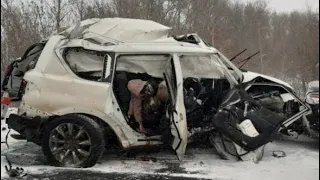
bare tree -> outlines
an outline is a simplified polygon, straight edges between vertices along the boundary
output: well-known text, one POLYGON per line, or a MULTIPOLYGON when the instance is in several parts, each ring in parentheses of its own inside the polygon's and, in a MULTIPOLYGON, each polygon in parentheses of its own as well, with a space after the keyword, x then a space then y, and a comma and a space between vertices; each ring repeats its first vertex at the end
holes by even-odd
POLYGON ((71 14, 69 9, 67 8, 70 8, 70 1, 64 0, 53 0, 51 1, 45 0, 47 6, 46 7, 48 10, 48 15, 51 20, 53 20, 53 21, 55 28, 56 31, 60 31, 64 20, 65 20, 65 18, 71 14))
MULTIPOLYGON (((13 59, 20 56, 30 44, 47 37, 55 31, 59 31, 62 27, 71 25, 76 21, 92 18, 102 18, 115 17, 148 19, 173 27, 172 34, 179 34, 195 32, 229 57, 246 48, 246 53, 237 58, 241 59, 260 50, 260 55, 256 56, 243 67, 247 69, 272 75, 279 78, 296 80, 296 87, 300 89, 304 87, 305 82, 318 78, 319 74, 319 39, 319 12, 312 11, 310 7, 306 12, 276 13, 268 11, 267 2, 262 0, 248 3, 232 2, 228 0, 131 0, 37 0, 23 1, 1 0, 1 62, 2 68, 13 59)), ((239 60, 235 60, 236 65, 239 60)))

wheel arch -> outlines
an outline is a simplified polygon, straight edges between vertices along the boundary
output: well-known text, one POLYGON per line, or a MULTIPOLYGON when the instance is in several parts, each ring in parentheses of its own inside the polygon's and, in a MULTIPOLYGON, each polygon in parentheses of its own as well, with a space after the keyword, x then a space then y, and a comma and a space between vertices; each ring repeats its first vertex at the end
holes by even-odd
POLYGON ((105 121, 99 117, 96 116, 91 114, 81 113, 76 113, 78 114, 86 116, 92 119, 98 124, 99 124, 99 126, 103 128, 105 137, 105 140, 108 144, 110 139, 116 137, 117 139, 117 145, 120 145, 121 143, 121 142, 118 137, 114 129, 105 121))
POLYGON ((93 119, 96 122, 102 127, 105 132, 111 133, 117 137, 117 143, 121 145, 124 149, 125 148, 129 147, 129 143, 127 135, 124 133, 119 122, 117 122, 112 118, 105 114, 101 112, 93 110, 74 108, 67 108, 54 113, 54 114, 45 119, 44 124, 48 122, 57 117, 66 116, 66 115, 75 114, 83 115, 93 119))

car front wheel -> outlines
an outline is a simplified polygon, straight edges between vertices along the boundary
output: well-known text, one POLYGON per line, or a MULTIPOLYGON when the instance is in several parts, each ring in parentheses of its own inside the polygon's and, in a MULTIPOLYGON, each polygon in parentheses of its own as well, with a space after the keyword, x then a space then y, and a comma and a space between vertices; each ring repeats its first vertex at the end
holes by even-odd
POLYGON ((96 164, 96 163, 103 154, 105 144, 104 140, 103 131, 99 125, 92 119, 86 116, 82 115, 66 115, 54 119, 47 124, 44 130, 43 137, 42 145, 42 149, 47 158, 49 165, 68 167, 90 167, 96 164))

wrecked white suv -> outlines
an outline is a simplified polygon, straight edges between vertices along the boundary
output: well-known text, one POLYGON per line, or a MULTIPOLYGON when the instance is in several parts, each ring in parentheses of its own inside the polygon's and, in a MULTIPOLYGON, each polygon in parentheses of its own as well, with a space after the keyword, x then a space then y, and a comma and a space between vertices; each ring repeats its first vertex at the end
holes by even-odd
POLYGON ((170 28, 152 21, 132 19, 107 18, 105 19, 88 19, 66 30, 30 47, 22 57, 9 65, 2 87, 8 97, 20 102, 17 114, 11 114, 6 120, 8 126, 18 132, 28 140, 40 145, 50 164, 57 166, 84 167, 93 166, 101 156, 109 139, 116 136, 119 143, 124 149, 141 146, 167 144, 171 145, 179 159, 183 158, 187 145, 193 138, 195 134, 203 134, 222 157, 227 158, 227 154, 240 157, 249 152, 253 152, 272 140, 274 136, 280 129, 284 129, 310 110, 295 94, 290 86, 282 81, 259 75, 246 75, 229 61, 222 53, 210 46, 204 44, 198 36, 192 35, 194 41, 189 42, 187 38, 169 37, 170 28), (165 81, 169 97, 158 118, 150 124, 143 121, 146 132, 141 133, 134 118, 127 116, 132 96, 127 88, 129 80, 138 79, 147 82, 152 78, 157 82, 165 81), (247 127, 242 126, 242 122, 248 123, 255 126, 250 128, 255 134, 245 131, 247 127))

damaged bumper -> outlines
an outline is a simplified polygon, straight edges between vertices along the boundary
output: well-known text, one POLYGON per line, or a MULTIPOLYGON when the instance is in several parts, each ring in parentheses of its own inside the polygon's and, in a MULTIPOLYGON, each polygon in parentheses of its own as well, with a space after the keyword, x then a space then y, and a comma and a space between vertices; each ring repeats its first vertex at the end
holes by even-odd
POLYGON ((33 118, 29 118, 27 117, 14 114, 12 114, 6 119, 6 123, 7 123, 9 128, 14 130, 21 134, 23 136, 29 141, 33 142, 37 144, 41 144, 40 143, 41 125, 43 121, 42 118, 38 116, 33 118))

